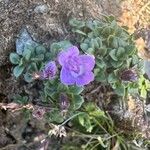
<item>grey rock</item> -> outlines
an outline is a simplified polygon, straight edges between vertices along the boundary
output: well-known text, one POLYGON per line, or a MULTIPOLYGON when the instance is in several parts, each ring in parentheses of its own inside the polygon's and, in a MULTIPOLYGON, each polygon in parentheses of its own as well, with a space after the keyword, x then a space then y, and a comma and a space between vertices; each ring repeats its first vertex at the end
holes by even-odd
POLYGON ((32 39, 30 35, 27 30, 28 29, 23 28, 20 33, 19 39, 18 37, 16 40, 16 52, 20 55, 22 55, 24 49, 26 45, 33 46, 31 47, 35 47, 39 44, 32 40, 32 39))
POLYGON ((43 13, 41 14, 45 13, 48 13, 49 9, 49 7, 45 4, 37 6, 36 6, 34 10, 36 13, 43 13))
MULTIPOLYGON (((102 0, 103 2, 95 0, 80 0, 76 1, 72 0, 50 0, 46 1, 42 0, 5 0, 0 0, 0 66, 3 66, 9 62, 9 56, 10 52, 16 51, 15 42, 19 32, 22 26, 27 26, 28 31, 31 35, 34 40, 44 44, 48 47, 54 41, 59 41, 65 38, 72 39, 73 37, 72 33, 68 32, 68 22, 70 18, 77 18, 84 19, 95 18, 99 18, 101 12, 104 12, 101 6, 107 0, 102 0)), ((115 14, 113 10, 108 7, 110 13, 110 9, 113 14, 115 14)), ((114 0, 114 7, 117 0, 114 0)), ((116 7, 115 10, 121 12, 116 7)))

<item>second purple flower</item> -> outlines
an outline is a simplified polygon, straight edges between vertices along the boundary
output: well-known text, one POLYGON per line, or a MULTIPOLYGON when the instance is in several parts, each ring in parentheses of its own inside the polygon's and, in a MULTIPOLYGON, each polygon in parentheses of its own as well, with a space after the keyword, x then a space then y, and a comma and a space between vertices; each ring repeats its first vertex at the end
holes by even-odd
POLYGON ((45 67, 41 73, 41 77, 44 79, 53 79, 55 77, 57 70, 56 63, 53 61, 49 61, 45 66, 45 67))
POLYGON ((79 51, 77 47, 73 46, 64 51, 60 52, 58 59, 59 63, 62 67, 60 75, 61 82, 66 85, 71 85, 76 84, 77 86, 81 86, 89 84, 90 82, 94 80, 94 75, 92 71, 95 65, 95 60, 93 56, 87 55, 79 55, 79 51))

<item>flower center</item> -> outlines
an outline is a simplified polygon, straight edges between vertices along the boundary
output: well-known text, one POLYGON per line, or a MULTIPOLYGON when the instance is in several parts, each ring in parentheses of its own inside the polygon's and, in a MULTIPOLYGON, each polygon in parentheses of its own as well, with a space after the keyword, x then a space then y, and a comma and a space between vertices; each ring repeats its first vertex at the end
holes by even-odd
POLYGON ((70 58, 67 63, 67 67, 70 71, 72 76, 76 78, 76 77, 80 76, 83 72, 83 67, 78 57, 70 57, 70 58))

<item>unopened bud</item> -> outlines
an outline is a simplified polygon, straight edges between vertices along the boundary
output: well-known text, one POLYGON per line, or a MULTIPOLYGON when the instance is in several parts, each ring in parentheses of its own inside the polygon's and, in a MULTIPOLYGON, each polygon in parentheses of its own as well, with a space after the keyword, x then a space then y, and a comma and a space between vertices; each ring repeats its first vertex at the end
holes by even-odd
POLYGON ((128 70, 124 70, 121 74, 121 76, 120 76, 123 81, 129 81, 133 82, 138 80, 138 76, 136 72, 134 71, 136 70, 129 69, 128 70))

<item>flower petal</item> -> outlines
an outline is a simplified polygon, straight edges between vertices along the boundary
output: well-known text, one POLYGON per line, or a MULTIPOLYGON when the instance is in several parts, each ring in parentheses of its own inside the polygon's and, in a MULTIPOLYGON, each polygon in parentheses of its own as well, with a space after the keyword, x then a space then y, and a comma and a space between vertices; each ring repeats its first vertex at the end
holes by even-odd
POLYGON ((94 73, 92 72, 86 72, 86 73, 76 79, 76 84, 77 86, 81 86, 89 84, 90 82, 94 80, 94 73))
POLYGON ((66 85, 73 85, 75 82, 75 78, 71 76, 70 72, 64 67, 62 67, 62 69, 60 73, 60 78, 62 83, 66 85))
POLYGON ((77 47, 75 46, 73 46, 69 48, 68 49, 63 51, 59 53, 58 60, 59 64, 63 66, 66 62, 67 59, 71 56, 75 56, 79 55, 79 51, 77 47))
POLYGON ((88 71, 90 71, 94 68, 95 64, 95 60, 93 56, 85 55, 80 55, 79 57, 82 62, 83 62, 85 70, 88 71))

